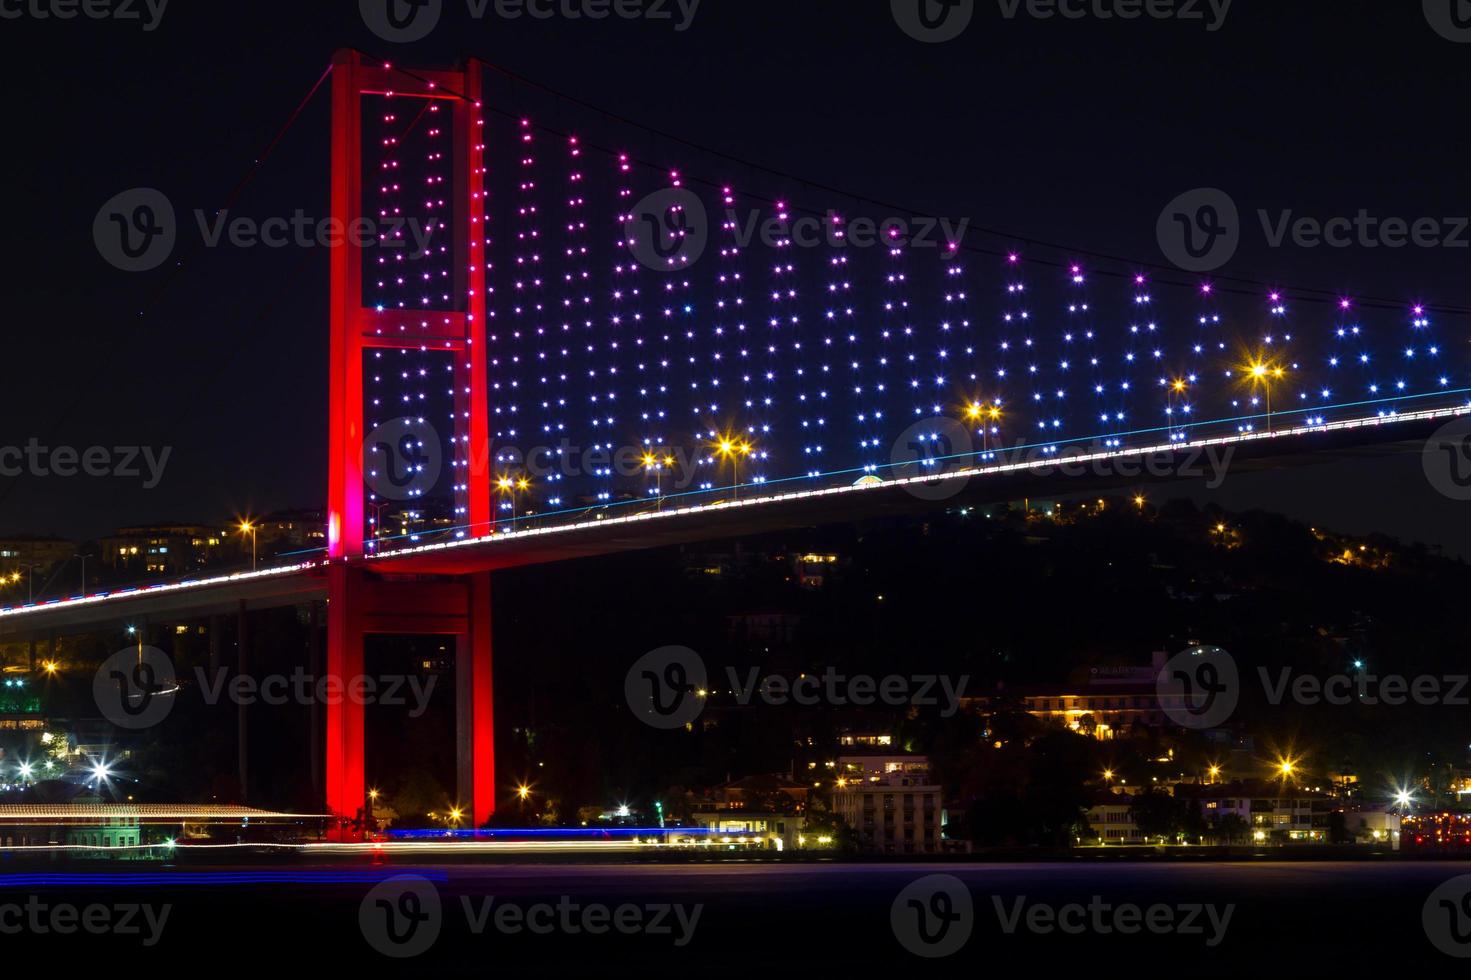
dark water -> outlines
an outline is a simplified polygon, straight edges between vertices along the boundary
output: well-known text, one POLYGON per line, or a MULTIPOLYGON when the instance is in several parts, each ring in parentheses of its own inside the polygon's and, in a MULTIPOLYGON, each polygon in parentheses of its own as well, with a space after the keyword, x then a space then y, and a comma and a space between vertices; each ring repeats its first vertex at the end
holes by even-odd
POLYGON ((0 877, 0 948, 61 963, 90 958, 103 965, 139 964, 178 973, 197 968, 331 973, 346 968, 382 974, 443 975, 449 970, 514 970, 523 975, 654 976, 681 969, 701 976, 844 975, 858 971, 1063 970, 1095 976, 1132 976, 1176 969, 1198 976, 1250 975, 1264 971, 1459 969, 1461 964, 1433 943, 1471 956, 1471 904, 1455 884, 1431 900, 1438 886, 1471 870, 1464 862, 1298 862, 1294 863, 838 864, 783 865, 730 863, 674 866, 611 864, 396 865, 194 870, 147 869, 148 879, 102 872, 95 876, 0 877), (67 909, 75 909, 76 932, 60 933, 67 923, 67 909), (952 951, 935 959, 915 954, 952 951))

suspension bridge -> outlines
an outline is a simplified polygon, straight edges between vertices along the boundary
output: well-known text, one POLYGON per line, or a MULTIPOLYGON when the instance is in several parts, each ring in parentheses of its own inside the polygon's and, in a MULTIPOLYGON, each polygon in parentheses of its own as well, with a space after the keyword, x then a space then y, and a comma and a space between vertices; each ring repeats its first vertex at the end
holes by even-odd
MULTIPOLYGON (((340 228, 366 228, 330 249, 327 548, 281 566, 0 608, 0 636, 36 638, 144 617, 199 617, 326 600, 326 673, 361 675, 365 636, 381 633, 452 635, 457 647, 458 791, 476 825, 495 809, 490 575, 495 569, 864 517, 956 501, 1062 495, 1103 485, 1175 478, 1186 460, 1229 447, 1239 467, 1276 467, 1308 456, 1418 438, 1469 410, 1471 364, 1450 325, 1467 312, 1422 302, 1272 286, 1222 275, 1211 279, 1021 240, 801 184, 802 200, 732 164, 752 185, 692 171, 515 112, 485 94, 486 65, 473 61, 456 70, 409 69, 343 50, 332 64, 331 220, 340 228)), ((362 704, 326 708, 325 803, 346 818, 365 807, 362 704)))

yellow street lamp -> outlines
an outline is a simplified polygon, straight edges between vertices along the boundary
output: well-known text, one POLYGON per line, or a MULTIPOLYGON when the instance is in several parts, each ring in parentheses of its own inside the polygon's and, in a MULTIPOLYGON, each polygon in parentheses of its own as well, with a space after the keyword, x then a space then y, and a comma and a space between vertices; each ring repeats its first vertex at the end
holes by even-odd
POLYGON ((243 536, 248 533, 251 537, 252 551, 252 571, 256 570, 257 566, 257 549, 256 545, 258 525, 248 518, 243 518, 239 525, 239 530, 243 536))
POLYGON ((989 437, 991 430, 989 423, 999 420, 1002 416, 1002 411, 998 403, 992 404, 974 401, 967 404, 964 409, 965 417, 971 421, 980 423, 980 432, 982 436, 982 452, 987 451, 989 437))
POLYGON ((662 473, 666 467, 672 470, 675 460, 673 455, 667 454, 662 457, 652 451, 646 451, 641 458, 641 463, 645 472, 653 471, 655 477, 656 485, 655 489, 656 503, 656 509, 662 509, 662 473))
POLYGON ((739 474, 739 467, 740 459, 751 455, 754 448, 750 442, 741 440, 728 436, 723 436, 715 445, 715 451, 720 458, 730 460, 732 467, 732 483, 733 499, 738 499, 740 481, 739 474))
MULTIPOLYGON (((1173 428, 1176 424, 1177 398, 1183 398, 1188 389, 1187 379, 1177 378, 1169 382, 1167 389, 1167 417, 1173 432, 1173 428)), ((1179 421, 1182 430, 1184 421, 1182 417, 1179 421)))
POLYGON ((1257 360, 1250 364, 1247 369, 1247 378, 1252 386, 1261 385, 1265 390, 1267 410, 1267 433, 1272 433, 1272 386, 1274 381, 1279 381, 1285 377, 1285 371, 1282 367, 1257 360))
POLYGON ((496 480, 496 487, 498 491, 509 497, 512 525, 517 518, 517 512, 516 495, 529 489, 531 482, 526 476, 512 477, 507 475, 503 475, 496 480))

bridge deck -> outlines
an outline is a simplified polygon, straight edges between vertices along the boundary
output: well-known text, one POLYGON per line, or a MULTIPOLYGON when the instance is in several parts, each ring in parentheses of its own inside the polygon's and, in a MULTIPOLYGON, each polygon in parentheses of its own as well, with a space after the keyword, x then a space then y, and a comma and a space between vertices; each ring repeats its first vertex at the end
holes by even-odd
MULTIPOLYGON (((774 493, 759 486, 741 489, 750 496, 692 506, 669 506, 632 513, 593 512, 580 522, 501 532, 487 537, 424 545, 360 559, 368 570, 379 575, 459 575, 832 523, 841 523, 932 509, 937 502, 915 495, 915 488, 959 486, 944 502, 946 506, 990 504, 1030 497, 1062 497, 1123 486, 1140 486, 1189 478, 1146 471, 1117 473, 1121 465, 1167 454, 1179 459, 1212 447, 1232 448, 1231 471, 1246 472, 1287 465, 1311 465, 1354 456, 1421 451, 1425 437, 1450 419, 1471 414, 1468 406, 1213 438, 1184 443, 1128 448, 1048 460, 996 464, 956 470, 940 476, 890 480, 877 484, 774 493), (1080 465, 1104 464, 1081 476, 1062 476, 1056 471, 1062 462, 1080 465)), ((129 620, 198 617, 326 599, 325 560, 275 569, 141 588, 0 611, 0 638, 42 635, 50 631, 74 632, 129 620)))

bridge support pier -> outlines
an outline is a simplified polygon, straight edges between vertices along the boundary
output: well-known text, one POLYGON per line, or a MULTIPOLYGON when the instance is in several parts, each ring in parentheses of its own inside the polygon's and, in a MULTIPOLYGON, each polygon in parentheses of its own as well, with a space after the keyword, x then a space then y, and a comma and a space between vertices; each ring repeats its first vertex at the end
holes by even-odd
POLYGON ((350 697, 350 684, 364 673, 363 572, 335 564, 328 571, 327 676, 338 680, 342 687, 343 696, 329 699, 326 710, 326 802, 331 812, 345 819, 357 819, 366 802, 365 769, 365 715, 362 700, 350 697))
POLYGON ((459 799, 469 806, 473 826, 478 827, 490 818, 495 808, 495 786, 491 611, 491 574, 487 572, 469 576, 467 629, 456 637, 457 754, 457 791, 459 799))
POLYGON ((446 635, 456 638, 456 801, 471 826, 480 826, 492 816, 495 806, 491 608, 491 577, 489 571, 449 580, 381 580, 339 563, 328 571, 327 676, 339 682, 342 697, 329 699, 326 709, 326 804, 336 816, 355 821, 368 813, 365 741, 365 706, 357 680, 365 675, 364 649, 367 636, 375 634, 446 635))

